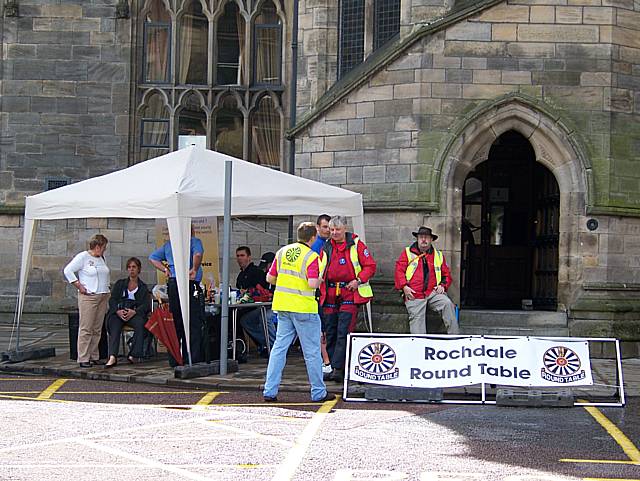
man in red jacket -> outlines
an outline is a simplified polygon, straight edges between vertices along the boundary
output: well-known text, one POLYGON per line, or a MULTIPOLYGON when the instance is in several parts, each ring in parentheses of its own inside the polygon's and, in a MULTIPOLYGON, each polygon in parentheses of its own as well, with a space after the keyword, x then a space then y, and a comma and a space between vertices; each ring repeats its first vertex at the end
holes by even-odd
POLYGON ((441 316, 449 334, 459 334, 459 328, 454 304, 446 293, 451 283, 451 277, 449 268, 441 251, 437 250, 432 244, 438 238, 429 227, 421 226, 418 231, 411 233, 416 237, 416 241, 402 252, 396 262, 395 275, 395 288, 402 291, 405 301, 405 305, 409 313, 410 329, 411 334, 426 334, 426 315, 427 309, 438 312, 441 316))
POLYGON ((373 296, 369 281, 376 271, 376 263, 364 242, 360 241, 357 235, 346 231, 347 225, 346 218, 342 216, 333 216, 329 222, 330 238, 323 246, 320 265, 326 266, 323 277, 324 281, 320 288, 321 293, 320 304, 323 309, 323 330, 326 334, 327 349, 333 370, 332 379, 337 382, 343 382, 347 335, 355 329, 358 306, 369 302, 373 296))

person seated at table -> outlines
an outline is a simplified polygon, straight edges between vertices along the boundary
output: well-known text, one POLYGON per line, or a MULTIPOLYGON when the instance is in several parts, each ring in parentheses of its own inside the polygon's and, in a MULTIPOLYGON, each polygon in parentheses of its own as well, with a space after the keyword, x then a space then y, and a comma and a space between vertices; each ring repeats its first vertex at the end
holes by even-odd
MULTIPOLYGON (((240 319, 240 323, 245 332, 252 338, 258 348, 259 354, 263 357, 268 357, 268 350, 261 311, 260 309, 255 308, 243 313, 240 319)), ((247 291, 254 296, 259 293, 261 298, 266 296, 270 302, 273 294, 274 286, 268 284, 268 288, 264 288, 262 284, 258 284, 253 288, 247 291)), ((266 281, 266 274, 271 266, 275 257, 274 252, 267 252, 262 255, 258 268, 264 273, 266 281)), ((272 320, 273 314, 270 308, 266 310, 266 316, 269 338, 270 347, 275 341, 276 330, 272 320)))
POLYGON ((267 289, 269 285, 266 280, 266 275, 265 271, 261 269, 253 263, 251 251, 248 246, 241 246, 236 249, 236 259, 240 269, 240 271, 236 279, 236 288, 240 290, 243 294, 246 290, 254 288, 259 285, 267 289))
POLYGON ((130 257, 125 264, 129 277, 118 280, 112 287, 107 316, 107 327, 109 335, 108 349, 109 357, 104 368, 110 368, 116 366, 122 328, 126 324, 134 328, 133 346, 127 358, 130 363, 140 362, 143 356, 143 343, 145 335, 145 326, 150 310, 151 299, 148 287, 139 277, 141 269, 141 261, 135 257, 130 257))

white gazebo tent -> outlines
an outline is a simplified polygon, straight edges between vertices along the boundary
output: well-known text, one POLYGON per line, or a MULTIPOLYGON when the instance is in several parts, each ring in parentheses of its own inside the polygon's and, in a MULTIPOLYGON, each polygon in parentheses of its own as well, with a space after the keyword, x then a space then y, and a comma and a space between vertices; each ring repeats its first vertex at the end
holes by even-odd
POLYGON ((28 274, 30 267, 34 235, 38 220, 51 220, 73 218, 166 218, 174 255, 176 274, 187 341, 189 336, 188 281, 191 217, 220 216, 224 214, 225 192, 225 162, 231 160, 233 169, 231 215, 237 216, 254 215, 318 215, 322 213, 340 214, 352 217, 354 230, 364 239, 364 220, 361 194, 288 174, 194 146, 186 148, 140 163, 119 171, 27 197, 25 207, 25 217, 17 313, 18 323, 22 314, 28 274))

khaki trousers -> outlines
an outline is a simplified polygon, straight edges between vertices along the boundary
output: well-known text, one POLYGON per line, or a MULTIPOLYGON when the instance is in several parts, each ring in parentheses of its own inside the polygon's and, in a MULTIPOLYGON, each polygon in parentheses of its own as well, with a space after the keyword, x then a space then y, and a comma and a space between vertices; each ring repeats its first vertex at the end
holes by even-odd
POLYGON ((442 318, 444 324, 447 329, 448 334, 459 334, 459 327, 455 312, 455 305, 446 294, 438 294, 433 292, 426 298, 422 299, 406 300, 405 305, 409 314, 410 333, 415 334, 427 334, 426 317, 427 309, 437 312, 442 318))
POLYGON ((79 327, 77 347, 78 355, 77 359, 78 363, 92 360, 96 361, 100 359, 99 352, 99 343, 101 336, 102 328, 108 308, 109 293, 86 295, 78 293, 79 327))

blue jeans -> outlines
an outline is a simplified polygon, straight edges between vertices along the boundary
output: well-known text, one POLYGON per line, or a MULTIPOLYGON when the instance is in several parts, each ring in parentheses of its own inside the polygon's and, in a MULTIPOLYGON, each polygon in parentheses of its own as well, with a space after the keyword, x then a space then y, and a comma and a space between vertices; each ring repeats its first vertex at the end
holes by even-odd
POLYGON ((323 379, 322 368, 323 363, 320 348, 321 323, 318 314, 278 311, 278 323, 275 343, 271 350, 263 393, 264 397, 276 397, 286 362, 287 351, 297 333, 302 348, 311 389, 311 400, 316 401, 322 399, 327 393, 323 379))
MULTIPOLYGON (((265 336, 262 317, 261 316, 261 308, 254 308, 240 317, 239 321, 242 327, 256 343, 261 350, 266 350, 267 346, 265 336)), ((272 312, 269 308, 266 313, 269 337, 269 345, 273 347, 275 340, 275 327, 272 321, 272 312)))

